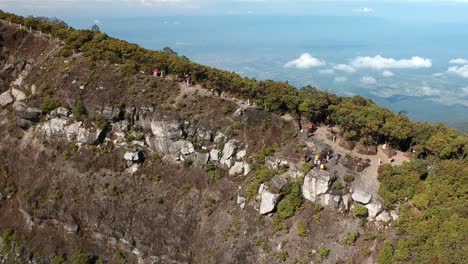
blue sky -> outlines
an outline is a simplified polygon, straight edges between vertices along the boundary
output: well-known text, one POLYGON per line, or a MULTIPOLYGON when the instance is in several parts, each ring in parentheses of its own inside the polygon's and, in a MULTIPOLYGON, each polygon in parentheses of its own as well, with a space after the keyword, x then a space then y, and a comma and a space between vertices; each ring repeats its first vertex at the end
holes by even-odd
POLYGON ((137 16, 160 15, 239 15, 243 14, 258 15, 338 15, 342 16, 359 15, 386 17, 414 20, 455 21, 467 21, 468 5, 468 0, 384 0, 364 1, 344 0, 340 1, 332 0, 34 0, 0 0, 0 8, 5 10, 22 14, 39 14, 53 16, 87 16, 91 15, 98 16, 137 16))

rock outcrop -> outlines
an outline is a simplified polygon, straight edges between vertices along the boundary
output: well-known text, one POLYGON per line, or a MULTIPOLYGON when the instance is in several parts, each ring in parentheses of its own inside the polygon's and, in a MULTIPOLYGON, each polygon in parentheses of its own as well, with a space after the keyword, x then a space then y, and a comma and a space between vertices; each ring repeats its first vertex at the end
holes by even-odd
POLYGON ((328 192, 334 177, 332 174, 327 171, 319 170, 312 170, 305 176, 302 190, 304 198, 310 201, 315 202, 317 201, 317 197, 328 192))

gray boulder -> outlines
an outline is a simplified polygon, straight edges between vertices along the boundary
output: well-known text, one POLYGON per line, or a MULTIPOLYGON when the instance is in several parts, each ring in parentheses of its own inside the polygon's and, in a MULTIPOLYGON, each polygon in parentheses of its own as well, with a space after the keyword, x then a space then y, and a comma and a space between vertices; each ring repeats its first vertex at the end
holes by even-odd
POLYGON ((0 106, 4 107, 12 103, 13 103, 14 100, 9 90, 1 94, 0 95, 0 106))
POLYGON ((270 181, 268 184, 271 190, 276 191, 274 192, 279 192, 286 186, 288 182, 286 178, 280 175, 275 175, 270 181))
POLYGON ((243 173, 244 166, 243 162, 235 162, 235 164, 230 168, 229 173, 230 176, 238 175, 243 173))
POLYGON ((158 138, 162 138, 174 140, 178 140, 182 138, 183 136, 183 127, 181 123, 177 122, 173 122, 157 121, 153 120, 150 125, 151 125, 151 129, 154 136, 158 138))
POLYGON ((305 199, 310 200, 308 201, 316 202, 317 198, 319 195, 327 193, 334 178, 332 174, 327 171, 319 170, 312 170, 304 177, 304 182, 302 188, 303 195, 305 199))
POLYGON ((79 226, 76 224, 64 224, 63 226, 65 231, 68 233, 72 234, 76 234, 78 232, 79 226))
POLYGON ((102 117, 106 120, 110 122, 117 122, 123 118, 123 113, 121 109, 117 107, 111 106, 105 106, 103 110, 102 111, 102 117))
POLYGON ((26 99, 27 98, 25 94, 21 91, 17 89, 13 88, 12 90, 11 88, 11 94, 13 97, 15 101, 21 101, 26 99))
POLYGON ((353 200, 362 204, 368 204, 370 201, 372 197, 372 195, 361 190, 355 190, 352 195, 352 198, 353 200))
POLYGON ((379 214, 376 218, 376 221, 384 222, 388 222, 392 220, 392 219, 390 215, 387 211, 383 211, 383 212, 379 214))
POLYGON ((376 217, 382 210, 383 209, 381 204, 377 202, 373 202, 364 206, 368 209, 368 218, 372 219, 376 217))
POLYGON ((345 210, 349 210, 350 206, 351 199, 351 195, 349 194, 347 194, 342 196, 342 201, 343 209, 345 210))
POLYGON ((55 117, 59 117, 66 118, 70 116, 71 112, 69 109, 63 107, 59 107, 51 111, 50 115, 55 117))
POLYGON ((261 194, 261 201, 259 213, 263 215, 268 214, 274 211, 279 201, 281 196, 279 194, 275 194, 267 190, 263 190, 261 194))
POLYGON ((340 205, 341 198, 342 197, 329 194, 323 194, 318 197, 320 201, 320 204, 324 207, 332 209, 338 209, 340 205))
POLYGON ((134 164, 143 162, 143 155, 141 152, 137 151, 133 152, 127 152, 124 154, 124 158, 126 162, 128 167, 130 167, 134 164))
POLYGON ((229 167, 229 168, 233 165, 232 162, 231 158, 235 155, 237 148, 237 141, 233 139, 231 140, 230 140, 224 145, 222 158, 220 159, 221 163, 229 167))
POLYGON ((220 159, 220 153, 221 151, 217 149, 212 149, 210 152, 210 159, 214 161, 219 161, 220 159))

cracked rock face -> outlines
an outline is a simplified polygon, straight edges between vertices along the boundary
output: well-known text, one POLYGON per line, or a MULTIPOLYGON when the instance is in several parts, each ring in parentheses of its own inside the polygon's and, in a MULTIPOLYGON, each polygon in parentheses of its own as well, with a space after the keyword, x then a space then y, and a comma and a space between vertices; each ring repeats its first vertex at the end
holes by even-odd
POLYGON ((316 202, 317 198, 319 195, 327 193, 329 190, 334 177, 331 173, 321 170, 312 170, 304 177, 304 182, 302 188, 303 195, 305 199, 310 200, 308 201, 316 202))
POLYGON ((12 103, 13 103, 14 100, 12 95, 11 95, 10 91, 7 91, 1 94, 0 95, 0 106, 4 107, 12 103))
POLYGON ((264 215, 270 213, 274 211, 279 201, 281 196, 279 194, 275 194, 267 190, 263 190, 261 194, 261 201, 259 213, 264 215))
POLYGON ((357 202, 363 204, 368 204, 370 201, 372 197, 372 195, 368 193, 361 190, 355 190, 352 195, 352 199, 357 202))

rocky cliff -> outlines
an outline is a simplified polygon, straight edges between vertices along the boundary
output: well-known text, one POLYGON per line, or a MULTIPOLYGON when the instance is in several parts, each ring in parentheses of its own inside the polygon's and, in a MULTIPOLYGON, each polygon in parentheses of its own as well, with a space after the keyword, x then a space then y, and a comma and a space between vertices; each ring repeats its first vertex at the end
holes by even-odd
POLYGON ((232 97, 228 94, 216 95, 200 86, 187 86, 176 81, 174 76, 159 78, 142 73, 128 74, 117 64, 104 63, 92 64, 80 51, 64 56, 61 42, 2 22, 0 37, 0 160, 0 229, 4 230, 0 259, 5 263, 49 263, 55 261, 82 263, 105 261, 111 263, 319 263, 373 263, 385 238, 393 236, 386 228, 398 216, 396 211, 384 211, 378 194, 377 167, 384 161, 376 147, 371 151, 352 151, 333 129, 323 126, 309 139, 289 115, 281 116, 266 112, 249 103, 232 97), (316 154, 327 164, 327 170, 320 170, 310 165, 316 154))

